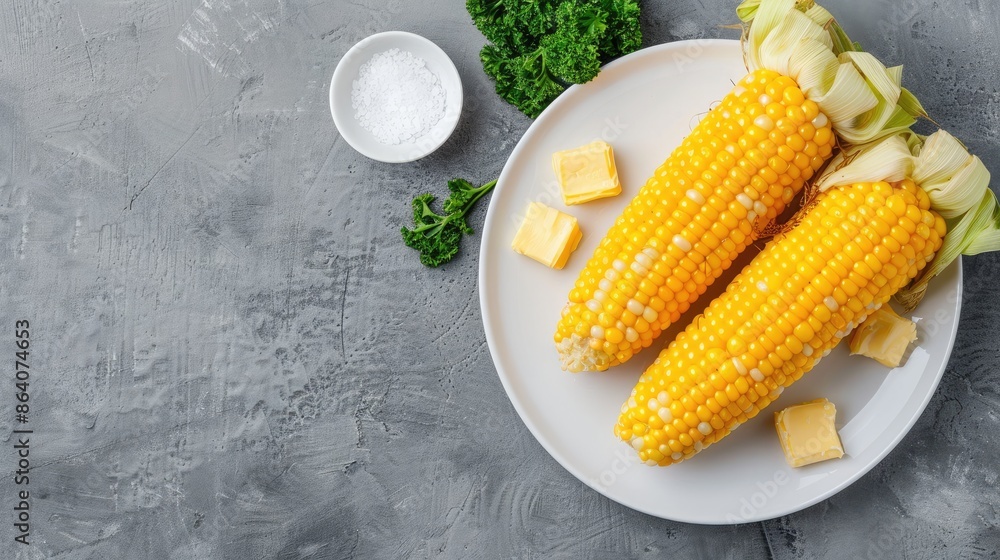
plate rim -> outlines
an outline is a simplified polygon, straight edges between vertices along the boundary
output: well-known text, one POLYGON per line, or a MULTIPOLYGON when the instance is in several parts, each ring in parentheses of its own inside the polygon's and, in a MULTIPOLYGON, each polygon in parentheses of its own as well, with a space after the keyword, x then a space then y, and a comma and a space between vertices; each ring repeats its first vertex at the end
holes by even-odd
MULTIPOLYGON (((947 368, 956 340, 960 321, 964 288, 964 269, 961 257, 949 268, 956 268, 956 300, 954 320, 948 334, 948 340, 939 372, 936 373, 930 387, 912 414, 888 444, 871 459, 842 481, 821 493, 794 505, 782 508, 777 512, 750 518, 735 524, 721 516, 718 520, 711 520, 671 517, 622 501, 599 488, 570 461, 554 448, 548 439, 526 414, 524 406, 511 387, 508 374, 503 370, 498 359, 499 349, 495 347, 496 334, 493 327, 492 314, 487 303, 487 290, 489 283, 486 254, 489 242, 487 232, 492 230, 497 219, 496 202, 504 189, 507 176, 512 172, 510 162, 526 148, 522 140, 538 128, 548 125, 546 116, 557 111, 561 106, 574 102, 582 86, 574 85, 554 100, 525 131, 506 160, 489 203, 481 237, 477 277, 480 308, 485 336, 493 365, 507 398, 533 437, 552 458, 579 481, 608 499, 630 509, 661 519, 699 525, 740 525, 774 519, 806 509, 835 495, 851 485, 878 465, 910 432, 935 394, 947 368)), ((740 41, 725 39, 696 39, 669 42, 647 47, 613 61, 602 67, 602 71, 631 63, 634 59, 655 54, 660 51, 670 51, 696 45, 701 48, 712 47, 730 47, 740 41)))

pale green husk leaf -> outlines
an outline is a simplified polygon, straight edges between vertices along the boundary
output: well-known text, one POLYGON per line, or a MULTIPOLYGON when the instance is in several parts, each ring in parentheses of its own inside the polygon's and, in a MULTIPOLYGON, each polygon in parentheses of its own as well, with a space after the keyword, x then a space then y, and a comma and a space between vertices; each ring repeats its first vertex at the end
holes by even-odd
POLYGON ((764 68, 789 76, 797 82, 805 95, 819 105, 822 111, 832 122, 840 138, 849 144, 862 144, 905 130, 915 122, 913 117, 925 114, 923 108, 912 94, 901 87, 901 68, 887 68, 849 39, 827 10, 809 0, 745 0, 737 9, 738 16, 749 25, 744 46, 746 62, 751 70, 764 68))
POLYGON ((890 182, 900 181, 909 177, 914 166, 914 158, 907 143, 905 135, 897 134, 868 144, 848 148, 837 153, 831 160, 822 176, 817 179, 816 186, 820 192, 825 191, 832 187, 858 183, 884 180, 890 182))
POLYGON ((961 143, 953 136, 940 130, 926 139, 919 153, 912 177, 928 194, 935 209, 947 220, 964 214, 981 201, 984 188, 988 189, 990 174, 978 157, 970 155, 961 143))
POLYGON ((946 131, 940 130, 926 138, 922 146, 915 147, 914 166, 910 177, 928 194, 933 209, 947 220, 948 230, 942 245, 929 265, 916 280, 899 292, 896 297, 907 307, 914 307, 925 292, 928 282, 944 270, 961 254, 971 255, 1000 250, 1000 211, 996 196, 989 187, 990 173, 978 157, 971 155, 961 143, 946 131))

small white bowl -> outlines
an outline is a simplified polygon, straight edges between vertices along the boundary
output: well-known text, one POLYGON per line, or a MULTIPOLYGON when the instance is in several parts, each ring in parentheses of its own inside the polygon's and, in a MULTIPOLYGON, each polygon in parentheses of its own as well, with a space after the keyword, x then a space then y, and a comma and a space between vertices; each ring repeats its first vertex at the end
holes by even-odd
POLYGON ((391 163, 410 162, 430 154, 445 142, 454 130, 460 117, 463 100, 463 91, 461 81, 455 65, 443 50, 428 39, 412 33, 397 31, 390 31, 372 35, 360 41, 347 52, 338 64, 333 75, 330 88, 330 105, 335 125, 344 139, 361 154, 379 161, 391 163), (367 130, 363 128, 356 118, 351 99, 352 87, 361 66, 376 54, 393 48, 409 52, 425 61, 428 69, 437 75, 446 96, 444 116, 428 133, 412 142, 390 145, 381 143, 367 130))

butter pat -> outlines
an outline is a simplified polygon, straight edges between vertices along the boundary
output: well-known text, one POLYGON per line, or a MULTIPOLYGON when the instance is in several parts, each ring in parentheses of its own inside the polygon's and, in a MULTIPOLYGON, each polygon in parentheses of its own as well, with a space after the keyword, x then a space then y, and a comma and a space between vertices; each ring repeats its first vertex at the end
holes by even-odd
POLYGON ((826 399, 818 399, 787 408, 775 414, 775 423, 781 445, 789 465, 799 467, 834 458, 841 458, 844 453, 841 441, 835 427, 836 412, 835 405, 826 399))
POLYGON ((561 269, 566 263, 570 255, 577 247, 583 235, 576 218, 537 202, 531 202, 528 207, 524 219, 513 240, 512 247, 515 252, 529 257, 552 268, 561 269))
POLYGON ((850 342, 851 355, 858 354, 872 358, 889 367, 898 367, 910 344, 917 338, 916 327, 915 323, 898 315, 887 305, 883 305, 866 319, 855 331, 850 342))
POLYGON ((614 159, 612 147, 604 141, 597 140, 589 144, 574 149, 557 152, 553 155, 552 163, 566 205, 579 204, 601 198, 615 196, 621 193, 621 189, 614 159))

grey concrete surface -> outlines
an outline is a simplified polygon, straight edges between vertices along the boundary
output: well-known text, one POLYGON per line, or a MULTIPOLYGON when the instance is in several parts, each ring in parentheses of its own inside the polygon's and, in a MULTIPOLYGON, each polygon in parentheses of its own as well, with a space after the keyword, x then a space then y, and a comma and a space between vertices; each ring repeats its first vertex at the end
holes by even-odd
MULTIPOLYGON (((492 558, 996 558, 998 553, 1000 424, 999 257, 967 259, 965 304, 955 350, 943 382, 914 429, 878 467, 847 490, 803 512, 763 523, 725 527, 692 526, 656 519, 613 504, 569 475, 534 441, 503 394, 486 346, 476 293, 477 239, 467 240, 458 259, 439 270, 426 270, 398 239, 411 196, 459 175, 482 181, 494 178, 530 121, 497 99, 477 62, 482 39, 470 24, 460 0, 177 0, 9 0, 0 6, 0 324, 10 355, 16 319, 31 322, 31 546, 14 544, 14 371, 3 369, 0 394, 0 557, 21 559, 492 558), (336 134, 328 110, 328 81, 338 60, 351 45, 370 33, 393 29, 417 32, 438 43, 456 61, 468 98, 458 131, 436 154, 412 164, 382 165, 358 155, 336 134)), ((828 1, 853 36, 886 61, 906 64, 906 80, 938 122, 966 141, 995 173, 1000 173, 1000 6, 991 1, 828 1)), ((645 1, 645 44, 700 37, 732 37, 734 0, 645 1)), ((479 229, 486 209, 482 204, 470 221, 479 229)))

